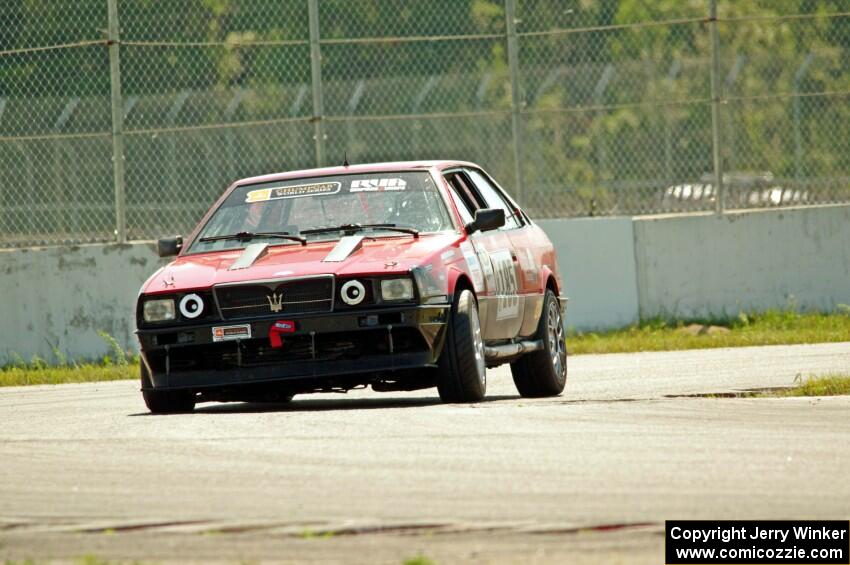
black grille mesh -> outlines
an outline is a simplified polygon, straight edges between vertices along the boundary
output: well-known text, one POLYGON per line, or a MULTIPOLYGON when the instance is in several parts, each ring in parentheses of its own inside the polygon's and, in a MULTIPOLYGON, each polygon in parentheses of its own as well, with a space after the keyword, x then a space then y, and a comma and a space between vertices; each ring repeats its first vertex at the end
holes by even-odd
POLYGON ((267 315, 280 315, 331 312, 333 305, 333 279, 328 277, 262 284, 258 283, 233 286, 219 287, 215 290, 222 317, 228 320, 267 315))

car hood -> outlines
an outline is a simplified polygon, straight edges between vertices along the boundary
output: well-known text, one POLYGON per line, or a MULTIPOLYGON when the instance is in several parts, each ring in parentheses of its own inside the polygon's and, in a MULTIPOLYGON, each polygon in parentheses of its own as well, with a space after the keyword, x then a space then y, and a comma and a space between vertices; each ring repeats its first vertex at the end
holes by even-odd
POLYGON ((181 256, 153 275, 142 288, 144 294, 170 293, 176 291, 206 289, 216 284, 260 280, 292 278, 322 274, 330 274, 341 276, 405 273, 449 247, 457 246, 462 238, 458 233, 423 235, 416 240, 412 236, 365 238, 361 247, 340 262, 326 262, 322 260, 338 245, 339 240, 312 242, 305 246, 296 244, 270 245, 266 254, 256 260, 246 269, 228 270, 245 250, 240 249, 181 256))

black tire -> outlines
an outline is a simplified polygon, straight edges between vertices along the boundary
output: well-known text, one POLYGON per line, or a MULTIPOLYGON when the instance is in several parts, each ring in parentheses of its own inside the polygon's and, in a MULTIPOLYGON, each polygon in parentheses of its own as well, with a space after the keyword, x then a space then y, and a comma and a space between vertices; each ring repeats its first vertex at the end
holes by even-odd
POLYGON ((545 296, 536 338, 542 340, 544 345, 543 349, 526 354, 511 364, 511 370, 516 387, 522 397, 543 397, 559 395, 565 387, 567 376, 567 353, 564 337, 563 323, 561 318, 559 301, 551 290, 547 290, 545 296))
POLYGON ((440 358, 437 380, 438 389, 441 400, 448 403, 475 402, 483 399, 486 392, 486 367, 484 359, 484 351, 476 300, 472 292, 468 290, 462 290, 455 295, 448 324, 445 344, 440 358))
POLYGON ((150 389, 151 383, 147 373, 146 367, 142 363, 141 370, 142 393, 144 401, 150 412, 154 414, 167 414, 184 413, 193 412, 195 405, 195 394, 187 391, 158 391, 150 389))

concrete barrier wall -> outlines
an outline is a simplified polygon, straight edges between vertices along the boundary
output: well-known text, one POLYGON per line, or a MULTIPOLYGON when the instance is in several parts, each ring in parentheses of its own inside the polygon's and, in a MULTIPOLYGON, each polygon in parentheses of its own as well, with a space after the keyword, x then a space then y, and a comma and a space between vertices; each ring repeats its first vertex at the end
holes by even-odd
POLYGON ((632 219, 627 217, 617 218, 588 218, 545 220, 537 222, 554 243, 558 255, 560 271, 564 280, 564 293, 569 299, 566 320, 567 327, 581 331, 622 327, 635 323, 638 319, 639 308, 638 303, 633 227, 632 219))
MULTIPOLYGON (((539 221, 557 248, 569 302, 567 326, 580 330, 619 328, 651 316, 687 317, 732 316, 741 311, 755 311, 789 306, 829 311, 850 302, 850 205, 728 213, 720 217, 704 214, 630 218, 588 218, 539 221)), ((151 242, 122 245, 91 245, 56 248, 0 251, 0 365, 9 363, 18 355, 29 360, 34 354, 55 362, 54 347, 71 359, 99 357, 109 352, 108 344, 97 334, 102 331, 114 336, 123 347, 135 349, 134 304, 141 283, 165 261, 158 258, 151 242)))
POLYGON ((71 359, 99 357, 109 352, 110 348, 98 332, 106 332, 115 338, 122 347, 136 349, 134 311, 136 297, 144 280, 159 267, 161 260, 157 257, 154 245, 149 242, 123 245, 91 245, 0 251, 0 365, 12 362, 17 354, 28 361, 35 354, 50 362, 56 362, 54 348, 71 359))
POLYGON ((756 311, 793 305, 803 309, 832 310, 839 304, 850 304, 850 206, 823 206, 778 210, 729 212, 721 216, 710 214, 634 218, 635 247, 637 260, 637 282, 641 317, 692 317, 733 316, 742 311, 756 311))

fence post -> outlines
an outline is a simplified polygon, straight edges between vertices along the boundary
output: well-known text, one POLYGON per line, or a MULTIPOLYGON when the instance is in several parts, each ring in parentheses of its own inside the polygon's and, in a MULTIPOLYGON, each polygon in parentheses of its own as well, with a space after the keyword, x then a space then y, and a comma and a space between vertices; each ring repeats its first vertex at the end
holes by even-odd
POLYGON ((516 189, 514 196, 519 204, 524 205, 524 189, 522 149, 521 92, 519 83, 518 40, 516 30, 516 0, 505 0, 506 30, 509 68, 511 87, 511 101, 513 148, 516 179, 516 189))
POLYGON ((309 33, 313 103, 313 116, 316 163, 317 168, 323 166, 325 161, 325 146, 323 116, 324 115, 321 68, 320 37, 318 5, 318 0, 308 0, 309 18, 309 33))
POLYGON ((725 192, 723 184, 723 175, 720 145, 721 141, 720 134, 720 88, 719 37, 717 25, 717 0, 709 0, 709 21, 711 36, 711 50, 712 62, 710 74, 712 113, 712 143, 715 193, 715 211, 718 215, 724 212, 724 204, 725 192))
POLYGON ((126 218, 124 160, 124 149, 123 128, 124 108, 122 102, 120 70, 119 37, 119 26, 117 0, 107 0, 108 10, 108 49, 110 64, 111 98, 112 130, 112 152, 114 184, 116 241, 120 243, 126 242, 126 218))

